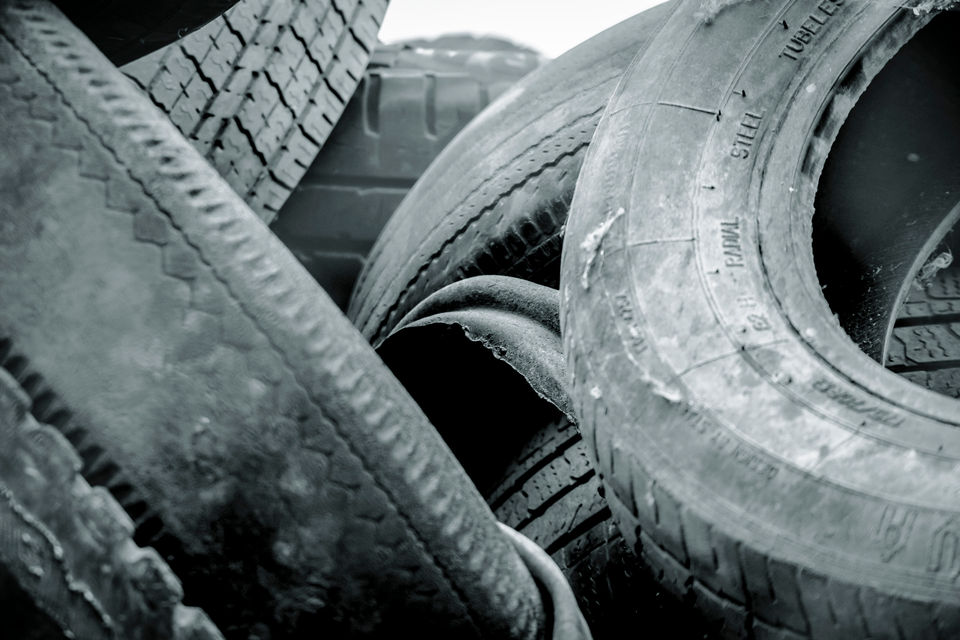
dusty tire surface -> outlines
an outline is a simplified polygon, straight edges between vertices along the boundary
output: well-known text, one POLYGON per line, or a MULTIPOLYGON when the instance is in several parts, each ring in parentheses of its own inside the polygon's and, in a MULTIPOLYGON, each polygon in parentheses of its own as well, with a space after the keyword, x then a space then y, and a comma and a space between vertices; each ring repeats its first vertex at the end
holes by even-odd
POLYGON ((272 221, 326 141, 364 74, 388 0, 242 0, 223 16, 172 45, 124 66, 123 71, 139 85, 263 220, 272 221))
POLYGON ((0 130, 10 149, 0 167, 3 236, 0 240, 0 324, 6 368, 19 371, 33 411, 76 442, 88 471, 104 480, 138 523, 136 538, 155 547, 183 580, 187 601, 201 605, 228 637, 314 637, 318 631, 341 635, 408 628, 431 634, 536 637, 542 612, 531 577, 460 467, 420 411, 355 330, 265 226, 161 113, 51 5, 40 0, 0 3, 0 130), (127 501, 135 491, 143 501, 127 501))
POLYGON ((630 59, 650 41, 668 10, 661 5, 607 30, 532 73, 483 112, 449 144, 420 179, 385 226, 364 267, 351 300, 348 315, 373 344, 379 343, 405 314, 428 295, 453 281, 481 274, 514 276, 556 287, 561 233, 582 159, 607 101, 630 59))
POLYGON ((737 3, 705 19, 695 2, 679 4, 645 55, 634 60, 607 109, 581 173, 567 229, 561 273, 561 320, 574 400, 583 435, 603 479, 609 506, 624 535, 646 564, 662 572, 662 585, 712 617, 715 633, 725 637, 787 638, 900 637, 949 638, 960 632, 957 477, 960 457, 957 400, 931 393, 883 369, 844 334, 823 297, 813 262, 810 231, 819 174, 842 120, 885 63, 925 25, 956 16, 912 11, 886 2, 801 2, 737 3))
POLYGON ((360 85, 330 137, 272 224, 272 228, 341 308, 346 308, 353 286, 368 253, 384 224, 429 164, 464 126, 494 99, 539 65, 542 59, 535 54, 515 51, 457 51, 417 49, 398 45, 381 45, 375 50, 360 85))
MULTIPOLYGON (((80 461, 70 444, 54 427, 38 423, 30 412, 30 397, 7 371, 0 368, 0 530, 0 568, 6 633, 17 633, 17 616, 32 616, 30 633, 47 633, 45 640, 58 636, 81 638, 169 638, 173 640, 220 640, 224 638, 202 611, 182 605, 183 592, 178 579, 154 549, 140 548, 133 542, 133 522, 105 489, 92 487, 79 475, 80 461)), ((6 351, 10 344, 0 341, 0 350, 6 351)))
POLYGON ((185 36, 218 16, 235 4, 237 0, 162 0, 158 2, 145 3, 126 0, 59 0, 56 5, 116 64, 122 64, 147 54, 185 36))

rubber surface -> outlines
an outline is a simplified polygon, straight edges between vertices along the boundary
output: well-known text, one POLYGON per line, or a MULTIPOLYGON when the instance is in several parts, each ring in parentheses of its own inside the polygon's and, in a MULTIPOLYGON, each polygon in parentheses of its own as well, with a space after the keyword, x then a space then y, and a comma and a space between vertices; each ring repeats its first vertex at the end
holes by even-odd
POLYGON ((478 637, 537 637, 542 611, 533 581, 479 496, 427 420, 354 329, 266 227, 166 119, 51 4, 26 0, 0 2, 0 132, 9 147, 0 168, 3 233, 0 238, 0 331, 32 397, 32 408, 82 443, 96 445, 110 472, 121 473, 159 519, 146 519, 135 534, 149 538, 185 583, 186 601, 203 606, 228 637, 301 637, 357 635, 384 629, 478 637))
POLYGON ((420 49, 399 45, 381 45, 375 50, 361 84, 324 147, 287 201, 271 227, 341 308, 345 308, 356 279, 368 253, 384 224, 432 160, 465 125, 491 101, 540 64, 542 59, 535 54, 515 51, 453 51, 420 49))
POLYGON ((669 9, 660 5, 603 32, 532 73, 475 119, 435 160, 386 225, 358 281, 347 314, 374 345, 380 343, 403 316, 429 294, 454 281, 479 274, 515 276, 556 287, 561 233, 582 159, 604 107, 619 78, 632 57, 649 42, 669 9))
POLYGON ((956 398, 960 398, 960 265, 955 264, 937 273, 927 286, 914 292, 908 299, 899 316, 894 329, 886 366, 915 383, 932 390, 956 398))
POLYGON ((553 640, 591 640, 591 633, 580 611, 573 593, 562 572, 544 550, 528 538, 500 522, 501 531, 513 541, 518 552, 543 592, 549 595, 550 608, 552 612, 550 627, 543 637, 553 640))
POLYGON ((127 0, 58 0, 57 4, 76 25, 116 64, 122 64, 151 52, 185 36, 218 16, 235 4, 237 0, 163 0, 146 3, 127 0))
POLYGON ((939 20, 905 44, 866 87, 840 127, 818 180, 812 229, 812 248, 823 295, 843 328, 864 352, 883 364, 896 316, 929 256, 936 253, 951 228, 960 221, 960 79, 953 45, 959 23, 939 20))
MULTIPOLYGON (((47 617, 46 621, 34 611, 36 631, 46 628, 46 640, 59 636, 49 622, 54 622, 64 636, 86 639, 107 638, 194 640, 222 640, 222 636, 202 611, 181 604, 183 593, 178 579, 154 550, 137 547, 132 540, 133 523, 105 489, 92 487, 79 475, 79 459, 67 440, 50 426, 37 423, 29 411, 30 399, 11 375, 0 368, 0 531, 0 565, 5 573, 47 617)), ((3 601, 6 633, 16 633, 16 618, 24 613, 22 606, 13 611, 16 601, 12 583, 0 590, 3 601)))
POLYGON ((533 540, 549 554, 568 578, 589 625, 598 638, 630 619, 618 607, 633 604, 630 597, 617 602, 608 588, 625 569, 616 562, 623 559, 626 551, 601 494, 600 487, 574 423, 560 409, 570 407, 564 391, 552 381, 553 360, 562 361, 558 328, 556 291, 521 281, 511 288, 508 278, 481 276, 453 284, 424 299, 377 351, 427 414, 492 507, 497 519, 533 540), (499 300, 484 296, 491 291, 505 293, 499 300), (553 319, 538 317, 544 309, 553 319))
POLYGON ((272 221, 327 139, 362 78, 387 6, 387 0, 243 0, 219 19, 177 43, 125 66, 123 71, 139 85, 263 220, 272 221))
POLYGON ((599 480, 572 417, 564 382, 565 372, 560 345, 557 290, 502 276, 477 276, 447 286, 418 304, 377 350, 426 412, 480 487, 498 519, 524 533, 549 553, 570 582, 580 607, 596 638, 618 638, 630 627, 669 628, 675 638, 704 637, 704 622, 661 592, 657 580, 626 545, 612 519, 599 480))
POLYGON ((904 41, 933 16, 882 2, 777 2, 731 4, 707 22, 697 15, 699 2, 680 3, 648 50, 631 65, 610 103, 584 164, 568 224, 561 275, 561 322, 579 425, 604 481, 608 503, 624 535, 646 563, 661 570, 664 587, 696 604, 722 638, 951 638, 960 632, 957 477, 960 465, 957 403, 888 373, 857 348, 836 323, 820 290, 809 242, 817 178, 839 125, 869 81, 904 41))

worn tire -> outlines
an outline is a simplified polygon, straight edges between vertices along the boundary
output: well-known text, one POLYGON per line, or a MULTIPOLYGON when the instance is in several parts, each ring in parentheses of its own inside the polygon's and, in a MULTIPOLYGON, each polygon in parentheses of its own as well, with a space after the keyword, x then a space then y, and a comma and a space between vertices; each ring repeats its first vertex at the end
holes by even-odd
POLYGON ((271 227, 341 308, 346 307, 356 279, 372 245, 391 214, 437 154, 485 105, 539 65, 542 59, 535 54, 518 52, 466 52, 418 49, 399 45, 382 45, 375 50, 361 84, 324 147, 297 186, 271 227))
POLYGON ((615 638, 640 624, 654 628, 671 628, 672 636, 680 638, 704 637, 705 624, 662 593, 655 576, 645 570, 621 537, 603 497, 603 490, 571 414, 570 402, 565 390, 558 320, 557 290, 508 277, 480 276, 451 284, 428 297, 405 317, 377 351, 418 402, 479 487, 499 520, 529 537, 551 555, 568 580, 595 638, 615 638))
POLYGON ((680 3, 644 56, 635 59, 610 103, 584 164, 568 224, 561 275, 561 318, 573 396, 582 431, 602 474, 608 502, 625 536, 648 565, 662 572, 664 587, 696 604, 725 638, 951 638, 960 633, 960 510, 957 503, 960 439, 957 401, 917 387, 880 367, 843 332, 822 295, 811 248, 811 221, 820 173, 841 124, 879 69, 932 15, 881 1, 728 3, 719 13, 704 17, 697 2, 680 3))
POLYGON ((126 65, 123 69, 169 117, 263 220, 272 221, 329 136, 358 85, 375 43, 388 0, 279 0, 242 0, 222 17, 171 46, 126 65))
MULTIPOLYGON (((892 332, 891 343, 887 351, 886 367, 919 385, 937 392, 960 399, 960 264, 955 264, 937 273, 932 280, 921 289, 913 291, 904 304, 892 332)), ((952 250, 954 256, 960 255, 960 245, 952 250)), ((954 244, 960 244, 955 237, 954 244)))
POLYGON ((348 315, 372 344, 378 344, 405 314, 428 295, 453 281, 480 274, 517 276, 556 288, 561 234, 582 159, 607 100, 631 58, 649 42, 669 9, 660 5, 607 30, 532 73, 477 117, 434 161, 385 226, 361 274, 351 300, 348 315))
MULTIPOLYGON (((8 372, 0 368, 0 531, 0 597, 5 615, 4 634, 48 640, 58 636, 87 639, 100 638, 218 640, 224 638, 202 611, 182 605, 183 592, 179 581, 155 550, 136 546, 132 538, 134 523, 103 487, 92 487, 79 475, 80 461, 69 442, 53 427, 38 423, 30 412, 31 398, 8 372), (30 621, 31 629, 17 629, 19 617, 30 621)), ((10 342, 0 340, 0 358, 5 357, 10 342)))
POLYGON ((229 637, 315 637, 319 632, 340 636, 407 629, 429 634, 536 637, 541 623, 539 596, 529 574, 473 486, 420 411, 354 329, 276 238, 155 107, 53 7, 41 0, 0 2, 0 130, 9 148, 0 165, 0 299, 0 325, 6 368, 18 369, 38 420, 57 425, 80 449, 86 474, 107 484, 135 520, 137 540, 157 548, 183 580, 187 601, 202 605, 229 637))
POLYGON ((183 37, 219 16, 235 4, 237 0, 162 0, 158 2, 145 3, 126 0, 58 0, 56 4, 115 64, 123 64, 153 51, 183 37))

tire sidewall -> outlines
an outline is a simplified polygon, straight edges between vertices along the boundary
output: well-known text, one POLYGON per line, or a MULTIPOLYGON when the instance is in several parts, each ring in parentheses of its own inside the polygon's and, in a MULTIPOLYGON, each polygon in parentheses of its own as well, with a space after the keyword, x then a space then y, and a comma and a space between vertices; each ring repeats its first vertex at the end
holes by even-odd
POLYGON ((819 291, 810 246, 810 220, 825 135, 814 135, 824 110, 853 107, 828 104, 859 56, 906 19, 923 20, 883 3, 826 0, 820 3, 746 3, 728 9, 706 24, 691 2, 677 10, 648 51, 629 69, 607 110, 580 177, 565 244, 561 301, 564 338, 582 427, 610 489, 678 558, 694 552, 683 541, 682 527, 695 517, 770 557, 826 575, 925 600, 955 600, 958 539, 956 402, 909 384, 867 358, 841 331, 819 291), (684 507, 672 515, 681 523, 679 540, 667 533, 671 510, 660 508, 654 522, 644 522, 643 504, 664 504, 663 493, 684 507), (807 26, 801 55, 786 47, 807 26))

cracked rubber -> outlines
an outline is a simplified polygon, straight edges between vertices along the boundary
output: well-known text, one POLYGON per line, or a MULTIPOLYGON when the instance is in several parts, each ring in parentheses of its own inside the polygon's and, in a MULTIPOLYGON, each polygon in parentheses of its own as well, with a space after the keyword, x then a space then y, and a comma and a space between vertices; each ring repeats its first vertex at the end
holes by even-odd
POLYGON ((203 607, 228 638, 340 636, 403 630, 460 637, 537 637, 542 613, 536 586, 477 492, 421 412, 355 330, 267 228, 154 106, 51 5, 39 0, 0 1, 0 131, 9 149, 0 166, 0 326, 5 362, 31 396, 31 410, 77 441, 91 459, 84 464, 110 479, 122 475, 152 513, 134 533, 154 546, 183 580, 186 601, 203 607))
POLYGON ((140 57, 183 37, 217 17, 234 5, 237 0, 162 0, 148 3, 125 0, 58 0, 56 4, 115 64, 123 64, 140 57))
POLYGON ((353 286, 368 253, 384 224, 432 160, 463 127, 490 102, 543 62, 538 54, 516 51, 453 51, 415 48, 401 45, 381 45, 374 51, 363 80, 326 144, 298 185, 272 225, 274 231, 341 308, 346 308, 353 286))
POLYGON ((363 76, 388 0, 242 0, 222 17, 176 43, 124 66, 123 71, 139 85, 261 218, 270 223, 303 176, 332 131, 363 76))
POLYGON ((669 7, 660 5, 603 32, 529 75, 483 112, 444 149, 405 198, 380 235, 359 278, 347 314, 374 345, 383 340, 402 317, 429 294, 456 280, 477 275, 503 275, 519 277, 550 286, 557 286, 561 234, 583 156, 608 99, 631 58, 651 40, 669 7))
POLYGON ((957 401, 914 386, 872 360, 842 331, 823 297, 813 260, 810 232, 818 177, 844 115, 890 56, 930 19, 955 18, 902 9, 895 2, 778 0, 730 4, 707 22, 697 15, 699 2, 679 3, 655 40, 630 66, 606 111, 583 166, 568 223, 561 270, 561 322, 573 398, 583 436, 604 483, 607 502, 625 538, 669 590, 707 616, 714 636, 734 638, 951 638, 960 633, 960 508, 960 438, 957 401))
MULTIPOLYGON (((181 583, 155 550, 136 546, 132 539, 133 523, 105 489, 91 486, 79 475, 80 461, 67 440, 55 428, 38 423, 30 413, 30 398, 8 372, 0 370, 0 564, 9 581, 0 591, 6 616, 16 617, 23 610, 9 611, 17 587, 37 609, 33 625, 47 628, 46 640, 55 637, 51 622, 66 636, 85 640, 99 638, 195 640, 222 640, 223 636, 201 610, 183 606, 181 583)), ((5 634, 13 631, 5 622, 5 634)))

